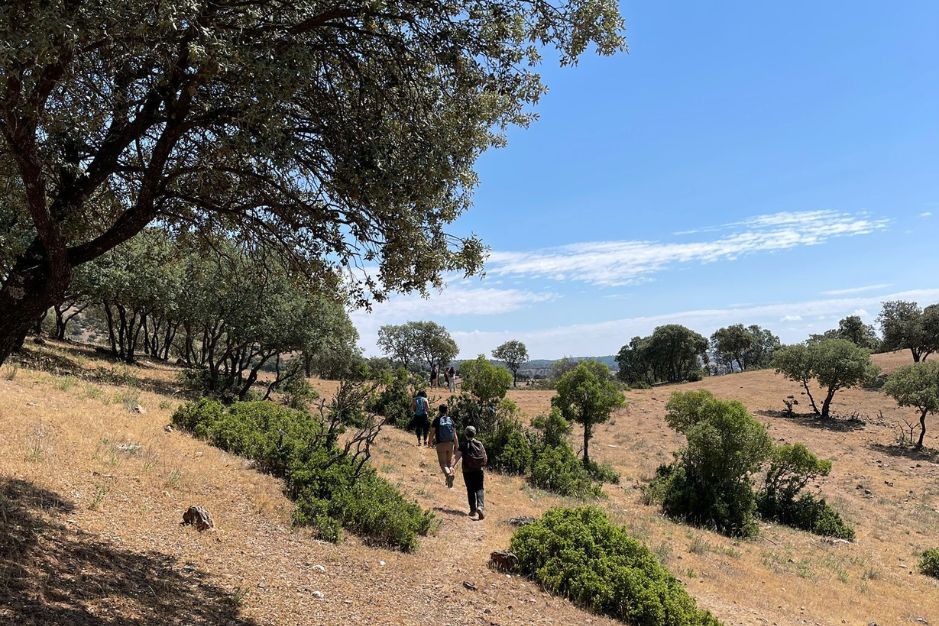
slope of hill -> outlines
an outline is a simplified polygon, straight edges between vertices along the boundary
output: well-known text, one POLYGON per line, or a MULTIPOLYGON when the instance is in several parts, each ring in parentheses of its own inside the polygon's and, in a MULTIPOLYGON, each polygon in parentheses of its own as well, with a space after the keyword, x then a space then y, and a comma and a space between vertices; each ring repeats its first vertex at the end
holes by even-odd
MULTIPOLYGON (((506 520, 569 502, 530 488, 521 479, 488 474, 487 493, 490 515, 481 523, 466 519, 461 485, 446 491, 432 451, 414 447, 410 435, 393 429, 384 431, 373 461, 378 470, 439 516, 442 526, 413 556, 366 547, 349 535, 339 546, 314 541, 308 531, 290 526, 291 507, 277 480, 258 473, 247 463, 178 432, 163 430, 178 403, 173 367, 146 363, 131 367, 106 362, 72 346, 55 344, 37 351, 42 368, 4 366, 0 384, 0 623, 33 624, 524 624, 614 624, 545 594, 526 581, 487 569, 488 552, 505 547, 513 530, 506 520), (190 504, 203 504, 214 517, 218 530, 201 534, 178 523, 190 504)), ((939 621, 939 582, 916 573, 916 553, 939 542, 939 469, 935 455, 906 456, 894 448, 891 422, 906 414, 880 393, 857 390, 843 392, 835 405, 839 415, 857 414, 862 421, 839 420, 826 426, 808 417, 778 418, 784 396, 800 394, 797 386, 767 371, 712 378, 689 386, 743 401, 779 441, 802 441, 835 464, 820 489, 858 530, 855 544, 829 543, 810 534, 767 524, 757 539, 739 541, 663 519, 656 508, 641 504, 639 488, 680 445, 680 438, 663 425, 664 404, 673 388, 629 392, 630 405, 598 430, 592 451, 623 474, 621 486, 606 485, 604 507, 649 545, 703 605, 729 624, 895 624, 939 621)), ((510 393, 529 416, 548 409, 551 391, 519 390, 510 393)), ((877 355, 887 368, 908 360, 907 355, 877 355)), ((324 394, 335 388, 331 382, 316 382, 324 394)), ((926 445, 939 448, 936 427, 926 445)))

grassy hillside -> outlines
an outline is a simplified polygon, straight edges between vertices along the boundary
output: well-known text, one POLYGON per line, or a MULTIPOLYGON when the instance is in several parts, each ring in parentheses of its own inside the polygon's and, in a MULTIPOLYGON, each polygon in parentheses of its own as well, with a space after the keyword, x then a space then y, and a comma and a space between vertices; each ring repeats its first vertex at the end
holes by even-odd
MULTIPOLYGON (((519 478, 487 476, 488 519, 481 523, 466 519, 462 484, 447 492, 432 451, 415 447, 406 432, 385 430, 373 460, 377 469, 441 519, 441 529, 413 555, 365 547, 352 536, 339 545, 321 543, 291 525, 292 503, 282 495, 279 481, 256 472, 250 464, 181 433, 163 430, 180 398, 173 368, 158 364, 119 365, 64 344, 32 349, 28 365, 0 369, 0 566, 0 623, 35 624, 429 624, 614 624, 611 620, 588 614, 518 578, 495 573, 485 566, 490 551, 507 547, 513 529, 506 520, 571 503, 530 488, 519 478), (179 524, 183 511, 191 504, 204 505, 214 517, 218 530, 202 534, 179 524)), ((896 624, 939 621, 939 581, 916 574, 916 554, 939 543, 939 459, 930 453, 910 457, 894 449, 892 422, 907 414, 879 392, 852 390, 839 394, 834 407, 839 415, 859 417, 823 425, 808 417, 780 418, 784 397, 799 394, 797 386, 766 370, 708 379, 696 384, 629 392, 629 406, 597 430, 591 456, 614 465, 624 476, 621 486, 606 485, 603 507, 655 551, 702 605, 728 624, 896 624), (778 441, 801 441, 835 465, 819 489, 858 530, 855 544, 830 543, 811 534, 766 524, 757 539, 740 541, 664 519, 656 507, 642 505, 639 489, 680 444, 681 438, 664 426, 664 405, 671 390, 704 387, 723 397, 742 400, 778 441)), ((552 392, 521 389, 509 392, 529 417, 547 409, 552 392)), ((887 369, 909 360, 907 353, 874 357, 887 369)), ((933 423, 925 445, 939 449, 939 425, 933 423)), ((335 389, 334 382, 314 381, 324 395, 335 389)))

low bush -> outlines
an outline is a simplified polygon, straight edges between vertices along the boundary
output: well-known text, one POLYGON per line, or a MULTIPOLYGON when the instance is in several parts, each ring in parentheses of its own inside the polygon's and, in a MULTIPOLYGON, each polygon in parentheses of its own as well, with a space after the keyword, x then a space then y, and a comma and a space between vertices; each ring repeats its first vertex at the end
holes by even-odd
POLYGON ((509 474, 523 475, 529 471, 533 457, 531 443, 521 423, 517 418, 512 417, 500 421, 494 430, 485 434, 481 439, 486 448, 489 459, 489 467, 494 470, 509 474))
POLYGON ((757 509, 760 516, 764 519, 773 521, 799 529, 808 531, 818 535, 853 540, 856 533, 826 501, 811 494, 804 494, 793 500, 782 500, 770 497, 764 490, 757 495, 757 509))
MULTIPOLYGON (((360 536, 368 543, 412 551, 417 548, 417 536, 428 534, 433 524, 433 515, 403 497, 395 487, 382 478, 366 463, 367 457, 337 446, 337 438, 348 408, 333 404, 329 419, 268 402, 238 402, 226 407, 217 401, 205 399, 179 407, 173 417, 173 423, 227 451, 254 460, 259 469, 285 479, 287 494, 297 502, 295 517, 296 523, 314 526, 321 538, 337 542, 342 527, 360 536)), ((368 431, 361 431, 354 439, 364 442, 366 449, 377 430, 375 426, 368 431)))
POLYGON ((599 485, 592 478, 567 442, 562 442, 559 446, 546 447, 539 451, 533 463, 529 480, 532 485, 563 496, 581 498, 598 498, 603 495, 599 485))
POLYGON ((590 459, 585 466, 586 472, 595 480, 602 483, 619 484, 620 476, 610 464, 600 463, 590 459))
POLYGON ((591 610, 640 626, 719 626, 720 622, 708 612, 700 609, 678 580, 663 567, 650 550, 620 527, 613 525, 599 508, 592 507, 550 510, 539 520, 517 530, 511 539, 511 550, 518 558, 518 569, 550 592, 570 598, 574 602, 591 610))
POLYGON ((939 578, 939 548, 932 548, 923 552, 919 564, 920 570, 922 574, 936 578, 939 578))
POLYGON ((757 509, 761 517, 823 536, 832 536, 845 539, 854 539, 854 531, 824 499, 808 494, 800 494, 807 484, 818 477, 827 476, 831 469, 831 462, 820 459, 801 444, 787 444, 773 448, 763 488, 757 496, 757 509))
POLYGON ((413 396, 419 391, 413 385, 413 378, 410 372, 404 368, 399 368, 393 371, 386 370, 381 373, 379 380, 382 386, 381 390, 370 402, 368 406, 369 411, 384 416, 388 424, 404 429, 409 429, 413 418, 412 407, 413 396))

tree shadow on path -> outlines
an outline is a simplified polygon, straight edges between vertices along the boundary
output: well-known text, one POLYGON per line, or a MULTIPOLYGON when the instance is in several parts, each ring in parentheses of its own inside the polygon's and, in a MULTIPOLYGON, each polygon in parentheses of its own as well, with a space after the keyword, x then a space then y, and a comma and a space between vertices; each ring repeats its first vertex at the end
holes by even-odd
POLYGON ((257 626, 256 622, 238 618, 238 604, 229 592, 204 581, 204 573, 180 563, 173 557, 158 553, 137 553, 123 550, 68 525, 63 519, 74 510, 74 505, 54 493, 22 480, 0 478, 0 623, 21 626, 57 625, 81 626, 154 625, 194 625, 257 626))

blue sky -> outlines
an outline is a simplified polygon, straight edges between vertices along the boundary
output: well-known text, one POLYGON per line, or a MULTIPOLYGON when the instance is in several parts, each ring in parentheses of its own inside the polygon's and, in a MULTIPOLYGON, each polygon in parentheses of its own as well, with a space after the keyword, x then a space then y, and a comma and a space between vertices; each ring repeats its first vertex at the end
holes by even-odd
POLYGON ((547 57, 541 73, 550 91, 536 109, 541 118, 529 128, 511 130, 508 147, 484 154, 476 166, 481 179, 473 208, 454 225, 457 232, 479 234, 492 250, 485 277, 453 281, 429 299, 406 295, 353 315, 366 354, 376 354, 375 337, 380 324, 427 318, 444 324, 456 338, 464 358, 487 352, 509 337, 523 340, 534 358, 611 354, 635 335, 647 335, 658 325, 676 321, 707 335, 728 323, 762 324, 791 342, 836 325, 839 318, 856 312, 872 322, 883 299, 905 298, 928 304, 939 301, 939 36, 939 2, 855 3, 651 2, 622 2, 630 53, 608 58, 585 56, 575 68, 560 68, 547 57))

